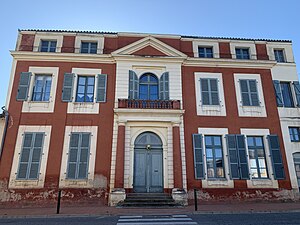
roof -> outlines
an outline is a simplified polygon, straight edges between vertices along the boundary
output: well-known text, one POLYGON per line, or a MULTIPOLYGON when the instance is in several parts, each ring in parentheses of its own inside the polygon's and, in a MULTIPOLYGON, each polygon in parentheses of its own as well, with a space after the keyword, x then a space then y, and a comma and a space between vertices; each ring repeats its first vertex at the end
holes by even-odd
MULTIPOLYGON (((289 43, 293 42, 291 40, 279 39, 278 40, 274 39, 256 38, 249 38, 229 37, 218 37, 200 36, 184 35, 180 35, 168 34, 171 36, 179 36, 182 38, 201 39, 213 39, 232 40, 251 41, 257 41, 276 42, 282 42, 289 43)), ((75 33, 94 34, 104 34, 117 35, 120 33, 118 32, 112 32, 98 31, 94 31, 74 30, 65 30, 59 29, 55 30, 49 29, 19 29, 19 32, 25 31, 34 32, 51 32, 70 33, 75 33)), ((167 34, 154 34, 157 35, 169 35, 167 34)), ((136 32, 129 32, 127 33, 135 34, 135 33, 136 32)), ((149 35, 149 33, 144 33, 143 34, 148 35, 149 35)), ((136 34, 142 34, 143 33, 137 33, 136 34)))

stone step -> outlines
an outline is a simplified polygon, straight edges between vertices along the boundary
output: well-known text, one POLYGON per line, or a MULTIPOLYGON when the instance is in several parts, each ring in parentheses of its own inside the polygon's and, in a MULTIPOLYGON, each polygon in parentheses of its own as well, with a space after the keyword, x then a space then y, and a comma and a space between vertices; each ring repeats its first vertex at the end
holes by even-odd
POLYGON ((119 204, 118 203, 118 207, 179 207, 182 205, 179 205, 173 202, 123 202, 119 204))
POLYGON ((165 202, 169 203, 170 202, 174 202, 174 200, 172 198, 168 199, 151 198, 138 198, 130 199, 132 198, 127 198, 123 201, 126 202, 159 202, 163 203, 165 202))

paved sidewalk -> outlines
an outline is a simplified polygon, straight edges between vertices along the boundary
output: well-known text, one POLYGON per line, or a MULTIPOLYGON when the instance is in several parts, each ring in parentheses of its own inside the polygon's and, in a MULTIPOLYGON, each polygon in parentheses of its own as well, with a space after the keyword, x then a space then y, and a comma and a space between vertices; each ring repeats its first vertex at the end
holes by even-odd
POLYGON ((300 202, 276 203, 252 203, 248 202, 238 203, 227 203, 221 202, 207 203, 199 202, 198 207, 198 211, 194 211, 194 205, 190 205, 186 207, 174 208, 119 208, 97 205, 78 205, 74 206, 66 205, 61 205, 60 215, 56 215, 56 206, 51 207, 44 207, 28 206, 16 208, 0 206, 0 218, 25 217, 55 217, 78 216, 87 216, 91 215, 95 216, 124 215, 149 215, 172 214, 181 214, 222 213, 251 213, 268 212, 272 213, 279 212, 300 212, 300 202))

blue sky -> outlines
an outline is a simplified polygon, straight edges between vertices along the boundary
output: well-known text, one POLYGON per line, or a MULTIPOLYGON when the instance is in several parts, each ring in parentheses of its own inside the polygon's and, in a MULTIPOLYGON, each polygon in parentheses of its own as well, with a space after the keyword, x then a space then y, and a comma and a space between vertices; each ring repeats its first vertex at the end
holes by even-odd
POLYGON ((0 87, 0 106, 4 105, 6 97, 11 67, 12 58, 9 51, 15 48, 18 29, 52 29, 85 30, 155 33, 206 36, 237 37, 283 39, 292 39, 295 58, 299 73, 300 53, 300 19, 299 15, 300 5, 300 0, 253 0, 249 1, 237 0, 128 0, 110 0, 106 1, 92 0, 79 1, 75 0, 53 0, 49 1, 31 0, 11 0, 9 1, 1 1, 0 6, 1 10, 0 17, 1 36, 0 47, 0 74, 1 78, 0 87))

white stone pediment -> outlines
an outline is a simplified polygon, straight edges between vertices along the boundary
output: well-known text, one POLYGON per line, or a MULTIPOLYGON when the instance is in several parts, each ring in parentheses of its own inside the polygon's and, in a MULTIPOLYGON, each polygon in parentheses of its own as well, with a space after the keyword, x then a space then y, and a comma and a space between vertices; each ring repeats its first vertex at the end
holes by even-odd
POLYGON ((162 53, 168 57, 186 57, 188 56, 172 47, 161 41, 151 36, 146 36, 148 37, 142 38, 142 39, 132 43, 117 50, 113 52, 112 51, 112 55, 131 55, 138 51, 150 46, 151 47, 162 53))

